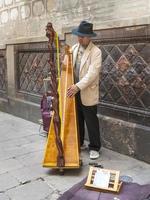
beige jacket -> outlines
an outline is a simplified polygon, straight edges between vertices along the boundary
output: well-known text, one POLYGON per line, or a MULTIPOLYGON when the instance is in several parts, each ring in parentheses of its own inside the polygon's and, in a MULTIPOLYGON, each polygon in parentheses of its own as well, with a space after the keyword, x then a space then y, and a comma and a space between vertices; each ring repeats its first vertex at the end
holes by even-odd
MULTIPOLYGON (((101 66, 102 59, 101 54, 101 50, 91 42, 90 43, 86 49, 82 57, 81 62, 79 74, 79 82, 75 84, 80 88, 81 100, 83 105, 88 106, 96 105, 99 101, 99 78, 101 66)), ((79 45, 80 44, 76 44, 72 47, 73 59, 73 68, 75 65, 75 63, 78 51, 79 45)))

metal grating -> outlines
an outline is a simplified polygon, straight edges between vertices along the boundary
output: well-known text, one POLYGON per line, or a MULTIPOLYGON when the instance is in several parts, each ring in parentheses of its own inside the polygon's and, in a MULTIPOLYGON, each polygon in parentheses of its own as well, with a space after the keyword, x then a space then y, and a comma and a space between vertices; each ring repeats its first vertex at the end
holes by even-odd
POLYGON ((7 85, 6 76, 7 71, 6 70, 6 60, 4 54, 4 52, 2 51, 0 51, 0 90, 4 92, 6 92, 7 85))
POLYGON ((150 52, 150 43, 136 43, 131 44, 111 44, 110 45, 106 44, 99 46, 101 48, 103 57, 102 64, 102 77, 100 84, 100 88, 101 94, 100 101, 112 104, 123 106, 125 107, 150 111, 150 58, 148 52, 150 52))
POLYGON ((18 51, 18 76, 17 74, 18 80, 18 90, 26 93, 35 94, 42 94, 44 93, 44 89, 43 80, 44 78, 48 77, 49 69, 49 62, 48 64, 49 53, 48 51, 40 50, 38 52, 35 48, 35 50, 24 50, 18 51))

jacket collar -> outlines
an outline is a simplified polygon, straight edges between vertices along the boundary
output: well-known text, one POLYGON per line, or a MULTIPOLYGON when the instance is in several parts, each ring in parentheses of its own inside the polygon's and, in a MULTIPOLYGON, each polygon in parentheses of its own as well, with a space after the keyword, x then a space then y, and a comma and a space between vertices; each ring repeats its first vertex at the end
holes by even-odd
POLYGON ((81 71, 90 53, 93 46, 93 44, 91 41, 88 46, 85 50, 81 60, 80 71, 81 71))
POLYGON ((73 67, 75 67, 75 64, 78 52, 79 46, 80 46, 78 42, 76 45, 74 45, 72 49, 73 53, 73 67))

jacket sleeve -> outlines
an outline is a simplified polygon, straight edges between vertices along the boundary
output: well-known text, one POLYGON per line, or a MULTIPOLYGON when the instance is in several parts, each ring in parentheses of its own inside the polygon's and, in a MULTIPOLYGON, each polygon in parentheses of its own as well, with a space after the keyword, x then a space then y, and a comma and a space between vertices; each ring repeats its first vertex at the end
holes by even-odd
POLYGON ((81 90, 84 90, 85 89, 92 84, 99 75, 100 73, 102 58, 101 54, 101 50, 97 48, 96 47, 96 51, 93 51, 91 57, 91 63, 86 74, 85 75, 77 84, 76 82, 77 87, 81 90))

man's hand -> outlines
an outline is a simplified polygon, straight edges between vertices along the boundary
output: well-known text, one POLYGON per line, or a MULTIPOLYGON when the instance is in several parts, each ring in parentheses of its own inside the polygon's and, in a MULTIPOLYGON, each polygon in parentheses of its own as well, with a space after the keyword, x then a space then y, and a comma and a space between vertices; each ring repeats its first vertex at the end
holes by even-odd
POLYGON ((74 84, 70 86, 67 91, 67 97, 74 97, 75 95, 79 90, 79 88, 74 84))

